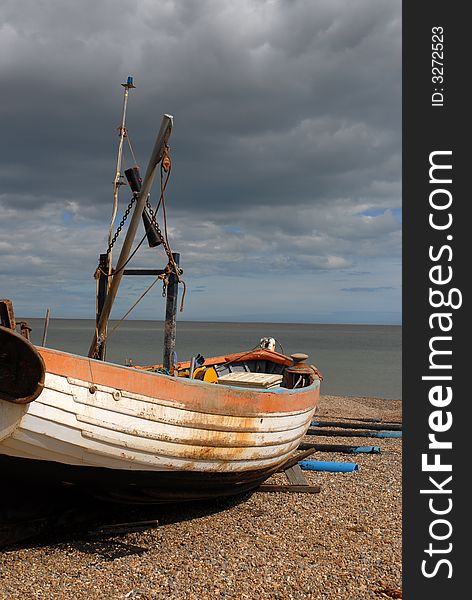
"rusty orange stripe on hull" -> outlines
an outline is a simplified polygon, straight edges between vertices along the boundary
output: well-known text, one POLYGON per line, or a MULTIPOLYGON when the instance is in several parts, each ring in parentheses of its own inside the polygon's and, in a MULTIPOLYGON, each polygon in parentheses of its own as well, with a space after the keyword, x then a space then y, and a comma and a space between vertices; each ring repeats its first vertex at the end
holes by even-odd
POLYGON ((319 380, 307 389, 278 391, 268 390, 248 390, 167 376, 112 364, 74 355, 64 352, 43 348, 38 349, 45 363, 47 372, 134 393, 176 404, 183 408, 195 411, 222 415, 249 416, 274 413, 290 413, 311 410, 316 404, 319 397, 319 380))

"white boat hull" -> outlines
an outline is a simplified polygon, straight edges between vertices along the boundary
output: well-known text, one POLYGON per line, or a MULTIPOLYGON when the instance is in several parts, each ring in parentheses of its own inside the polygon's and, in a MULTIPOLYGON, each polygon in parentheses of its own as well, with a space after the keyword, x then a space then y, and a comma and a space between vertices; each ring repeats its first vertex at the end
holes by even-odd
POLYGON ((93 395, 88 391, 92 383, 46 373, 44 390, 35 401, 25 406, 3 403, 3 412, 11 412, 10 418, 5 414, 3 421, 11 424, 3 431, 0 445, 3 453, 12 456, 53 461, 80 466, 97 466, 118 469, 143 470, 167 470, 230 471, 268 467, 283 462, 296 448, 309 425, 314 409, 299 412, 250 416, 236 416, 196 412, 175 406, 168 406, 158 399, 121 391, 117 400, 117 390, 100 385, 93 395))
POLYGON ((311 421, 315 408, 319 382, 303 390, 250 390, 176 378, 100 362, 55 351, 39 349, 47 368, 42 391, 35 400, 27 404, 17 404, 0 400, 0 454, 2 469, 15 478, 15 469, 24 478, 25 467, 30 478, 37 472, 43 479, 85 485, 125 497, 136 492, 135 487, 153 488, 152 497, 224 495, 255 486, 278 468, 297 448, 311 421), (167 482, 162 490, 161 478, 167 482))

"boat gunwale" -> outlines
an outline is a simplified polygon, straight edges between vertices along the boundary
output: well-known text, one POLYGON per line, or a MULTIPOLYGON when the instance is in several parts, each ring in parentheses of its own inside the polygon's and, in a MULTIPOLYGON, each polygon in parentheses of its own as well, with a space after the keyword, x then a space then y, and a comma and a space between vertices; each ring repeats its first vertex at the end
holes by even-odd
POLYGON ((292 389, 280 388, 256 389, 210 383, 141 370, 113 363, 108 363, 58 350, 40 347, 39 350, 45 361, 47 373, 78 379, 91 384, 104 385, 114 390, 140 394, 147 397, 152 401, 169 402, 173 405, 199 412, 210 412, 215 414, 240 415, 242 410, 247 417, 261 413, 267 414, 303 411, 317 403, 321 380, 317 379, 308 387, 292 389))

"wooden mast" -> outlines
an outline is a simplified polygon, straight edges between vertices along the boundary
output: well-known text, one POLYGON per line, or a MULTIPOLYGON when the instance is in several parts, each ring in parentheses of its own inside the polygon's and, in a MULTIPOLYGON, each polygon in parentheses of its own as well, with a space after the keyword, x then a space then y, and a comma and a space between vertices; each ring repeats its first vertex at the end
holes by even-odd
POLYGON ((165 114, 162 120, 161 125, 149 162, 143 182, 141 190, 138 195, 133 215, 126 234, 121 251, 108 291, 88 354, 89 357, 94 358, 98 357, 100 353, 100 346, 106 341, 106 329, 113 304, 124 272, 124 268, 130 254, 132 246, 145 204, 151 189, 157 166, 161 160, 163 155, 163 151, 167 143, 171 133, 173 125, 173 116, 165 114))

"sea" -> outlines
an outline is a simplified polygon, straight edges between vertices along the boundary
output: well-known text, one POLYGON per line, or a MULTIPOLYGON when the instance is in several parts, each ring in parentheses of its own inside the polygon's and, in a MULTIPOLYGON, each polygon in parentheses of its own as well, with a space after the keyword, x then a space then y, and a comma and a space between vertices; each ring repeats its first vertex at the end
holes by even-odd
MULTIPOLYGON (((208 357, 249 350, 258 345, 261 337, 274 337, 277 342, 277 349, 288 355, 299 351, 309 355, 308 363, 316 365, 323 375, 322 394, 350 396, 369 396, 390 399, 401 399, 401 353, 402 327, 395 325, 299 324, 277 323, 237 323, 177 321, 176 348, 177 360, 183 361, 199 354, 208 357)), ((138 365, 162 363, 163 322, 140 320, 127 320, 110 334, 107 349, 107 360, 119 364, 131 363, 138 365)), ((81 355, 87 355, 94 331, 94 321, 83 319, 50 319, 45 346, 81 355)), ((41 344, 44 333, 44 319, 30 318, 28 322, 32 329, 31 336, 34 343, 41 344)), ((110 321, 109 332, 113 329, 115 322, 110 321)))

